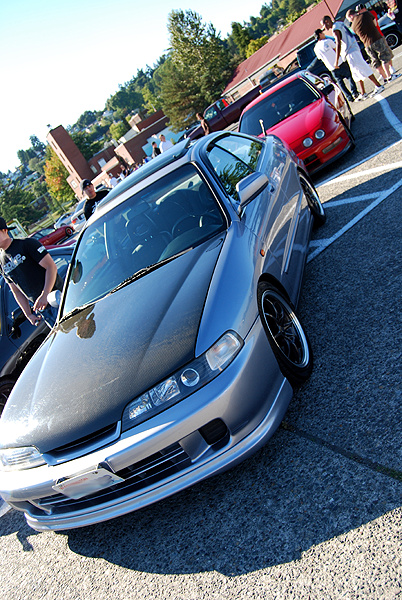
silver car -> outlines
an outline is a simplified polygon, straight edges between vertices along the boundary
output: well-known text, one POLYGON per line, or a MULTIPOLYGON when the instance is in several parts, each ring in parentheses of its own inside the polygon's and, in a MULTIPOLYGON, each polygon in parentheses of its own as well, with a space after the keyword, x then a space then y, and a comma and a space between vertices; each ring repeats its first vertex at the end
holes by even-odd
POLYGON ((8 400, 0 421, 0 493, 11 506, 24 512, 29 525, 38 530, 64 530, 110 519, 156 502, 239 463, 263 445, 278 427, 292 397, 292 387, 305 381, 312 372, 311 347, 295 310, 301 287, 312 225, 325 222, 325 214, 304 166, 278 138, 270 136, 262 140, 236 133, 218 132, 193 143, 186 139, 129 176, 100 203, 77 242, 61 301, 58 323, 24 370, 8 400))

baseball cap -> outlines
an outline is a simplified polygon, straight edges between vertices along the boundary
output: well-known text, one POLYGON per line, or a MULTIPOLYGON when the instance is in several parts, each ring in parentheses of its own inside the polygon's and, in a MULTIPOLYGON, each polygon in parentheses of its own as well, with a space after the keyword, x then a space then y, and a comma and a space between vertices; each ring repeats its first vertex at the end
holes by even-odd
POLYGON ((5 230, 3 229, 11 230, 17 228, 14 226, 10 226, 12 227, 7 226, 7 224, 4 218, 0 217, 0 230, 5 230))
POLYGON ((90 180, 86 179, 85 179, 80 182, 80 188, 83 193, 84 189, 90 185, 92 185, 92 182, 90 180))

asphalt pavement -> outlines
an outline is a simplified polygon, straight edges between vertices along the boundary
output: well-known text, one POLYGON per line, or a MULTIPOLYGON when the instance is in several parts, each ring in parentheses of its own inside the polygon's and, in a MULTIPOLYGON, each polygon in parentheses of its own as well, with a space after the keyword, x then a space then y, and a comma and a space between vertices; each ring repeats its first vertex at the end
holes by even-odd
MULTIPOLYGON (((356 116, 352 128, 357 147, 314 178, 327 212, 327 224, 314 231, 299 312, 311 340, 316 364, 310 380, 295 395, 281 427, 265 447, 238 467, 141 511, 98 525, 62 533, 37 533, 27 526, 22 514, 11 509, 0 518, 1 596, 5 600, 65 600, 136 599, 140 600, 317 599, 394 599, 402 597, 401 528, 402 504, 402 387, 402 321, 400 305, 402 286, 402 241, 400 231, 402 192, 402 77, 388 84, 381 96, 351 105, 356 116)), ((397 49, 394 64, 402 72, 402 49, 397 49)))

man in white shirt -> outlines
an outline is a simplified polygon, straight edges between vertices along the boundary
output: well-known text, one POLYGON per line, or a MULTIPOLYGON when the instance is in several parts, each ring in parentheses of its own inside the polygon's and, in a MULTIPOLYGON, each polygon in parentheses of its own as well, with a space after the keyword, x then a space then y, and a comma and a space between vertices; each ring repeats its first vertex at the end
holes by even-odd
POLYGON ((333 39, 326 37, 324 31, 318 28, 315 32, 315 37, 317 42, 314 48, 314 51, 318 59, 320 59, 331 73, 336 82, 338 83, 347 99, 352 102, 356 98, 358 97, 358 92, 355 81, 353 79, 348 63, 340 57, 339 60, 338 69, 335 68, 336 56, 336 45, 333 39), (349 80, 350 90, 345 86, 344 79, 349 80))
POLYGON ((381 86, 369 65, 365 62, 358 45, 356 39, 344 23, 339 21, 333 22, 328 15, 323 17, 322 24, 326 31, 332 32, 335 38, 336 50, 335 70, 339 68, 338 66, 340 58, 348 62, 353 77, 360 87, 360 95, 357 99, 363 99, 367 98, 364 85, 364 79, 369 78, 375 86, 374 92, 371 95, 384 91, 384 86, 381 86))
POLYGON ((160 134, 159 138, 161 141, 159 147, 161 153, 162 153, 172 147, 174 147, 173 146, 172 142, 168 141, 163 134, 160 134))

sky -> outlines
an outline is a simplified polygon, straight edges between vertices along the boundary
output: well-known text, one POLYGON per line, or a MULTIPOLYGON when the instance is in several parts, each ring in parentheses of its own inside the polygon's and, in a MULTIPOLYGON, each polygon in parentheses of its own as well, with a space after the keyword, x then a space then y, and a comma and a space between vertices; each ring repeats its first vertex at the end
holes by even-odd
POLYGON ((231 21, 248 22, 251 16, 258 16, 264 0, 205 0, 198 2, 187 0, 121 0, 114 2, 107 0, 38 0, 34 2, 30 0, 0 0, 0 80, 1 84, 0 99, 0 171, 5 173, 19 166, 17 150, 30 148, 30 136, 35 135, 45 144, 49 124, 52 128, 74 124, 84 111, 103 109, 107 99, 136 74, 138 69, 153 66, 169 46, 167 18, 172 9, 192 10, 200 14, 204 23, 212 23, 223 39, 231 32, 231 21))

